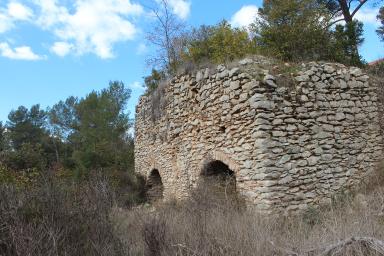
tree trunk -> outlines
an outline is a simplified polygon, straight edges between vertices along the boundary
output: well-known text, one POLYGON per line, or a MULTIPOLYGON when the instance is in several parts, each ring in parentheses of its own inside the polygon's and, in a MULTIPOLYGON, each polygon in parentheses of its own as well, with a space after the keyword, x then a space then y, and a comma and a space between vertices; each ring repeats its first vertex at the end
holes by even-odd
MULTIPOLYGON (((338 0, 342 14, 343 14, 344 22, 345 20, 347 26, 352 24, 353 20, 353 16, 351 13, 349 3, 348 5, 347 0, 338 0)), ((348 33, 349 39, 352 45, 350 46, 352 47, 351 60, 360 60, 360 57, 358 47, 356 40, 354 40, 356 37, 356 33, 354 30, 352 35, 348 33)))
POLYGON ((353 18, 350 12, 350 10, 348 4, 346 0, 339 0, 339 4, 345 21, 347 24, 351 23, 353 20, 353 18))

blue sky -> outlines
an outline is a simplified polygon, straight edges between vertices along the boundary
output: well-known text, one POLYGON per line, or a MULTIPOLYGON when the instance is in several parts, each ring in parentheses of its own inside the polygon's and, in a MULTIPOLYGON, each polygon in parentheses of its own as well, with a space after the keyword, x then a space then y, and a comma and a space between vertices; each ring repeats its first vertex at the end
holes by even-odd
MULTIPOLYGON (((151 24, 151 18, 146 9, 149 0, 0 0, 0 121, 5 121, 9 112, 21 105, 28 106, 39 103, 44 108, 72 95, 81 97, 93 90, 99 90, 106 87, 111 80, 120 80, 132 89, 132 96, 128 108, 133 118, 135 104, 142 93, 142 79, 150 70, 145 64, 146 57, 153 50, 144 39, 145 32, 151 24)), ((243 26, 251 22, 257 13, 257 7, 261 6, 261 0, 168 0, 174 13, 192 27, 204 24, 215 24, 226 18, 235 26, 243 26)), ((375 32, 378 25, 376 18, 378 7, 366 6, 359 14, 357 18, 364 22, 365 42, 361 49, 361 53, 368 62, 384 56, 384 43, 380 42, 375 32)))

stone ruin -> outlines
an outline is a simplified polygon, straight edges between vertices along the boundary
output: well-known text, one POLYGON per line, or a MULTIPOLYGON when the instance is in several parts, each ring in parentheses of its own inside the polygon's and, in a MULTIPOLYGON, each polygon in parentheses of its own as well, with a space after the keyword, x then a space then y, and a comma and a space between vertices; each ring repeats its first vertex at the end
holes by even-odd
POLYGON ((222 65, 176 76, 171 80, 162 84, 153 93, 142 96, 136 109, 135 138, 135 170, 146 178, 154 198, 179 199, 186 198, 205 176, 228 174, 235 180, 235 191, 242 197, 248 206, 253 206, 263 212, 289 212, 304 209, 309 206, 329 202, 334 194, 357 184, 376 167, 382 152, 382 142, 379 123, 377 84, 358 68, 332 63, 312 62, 294 66, 287 64, 275 65, 273 61, 262 58, 251 58, 240 61, 230 68, 222 65))

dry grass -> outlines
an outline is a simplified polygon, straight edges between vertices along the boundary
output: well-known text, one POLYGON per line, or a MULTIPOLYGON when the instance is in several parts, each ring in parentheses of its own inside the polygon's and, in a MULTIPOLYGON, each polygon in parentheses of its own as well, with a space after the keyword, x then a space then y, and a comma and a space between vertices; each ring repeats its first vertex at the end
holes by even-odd
POLYGON ((384 240, 384 183, 381 174, 380 179, 376 178, 372 180, 356 194, 344 194, 337 197, 332 204, 320 209, 311 208, 299 215, 287 217, 281 216, 263 216, 251 210, 247 210, 232 201, 217 200, 210 197, 211 193, 196 193, 187 201, 179 204, 172 202, 159 206, 155 209, 142 207, 129 211, 115 209, 112 215, 117 228, 117 232, 131 255, 338 255, 384 255, 382 250, 374 251, 375 240, 367 240, 366 237, 384 240))
POLYGON ((369 180, 356 192, 337 195, 332 204, 318 209, 312 208, 301 214, 294 216, 263 216, 250 209, 245 209, 244 204, 235 196, 218 196, 214 188, 201 186, 184 202, 173 201, 153 206, 145 205, 130 209, 117 208, 115 196, 104 177, 98 174, 84 183, 76 185, 63 184, 49 178, 44 178, 39 186, 26 190, 19 191, 10 186, 0 185, 0 256, 21 255, 189 255, 326 255, 342 256, 384 255, 384 209, 384 175, 379 171, 376 176, 369 180))
POLYGON ((20 190, 11 185, 0 185, 0 256, 33 256, 68 255, 126 255, 121 242, 115 234, 114 229, 109 219, 109 215, 114 199, 108 184, 104 178, 98 175, 80 185, 62 184, 49 175, 41 178, 41 182, 32 188, 20 190))
POLYGON ((154 122, 159 120, 163 116, 167 103, 166 94, 168 81, 161 81, 157 88, 152 91, 149 97, 150 97, 151 103, 151 120, 154 122))

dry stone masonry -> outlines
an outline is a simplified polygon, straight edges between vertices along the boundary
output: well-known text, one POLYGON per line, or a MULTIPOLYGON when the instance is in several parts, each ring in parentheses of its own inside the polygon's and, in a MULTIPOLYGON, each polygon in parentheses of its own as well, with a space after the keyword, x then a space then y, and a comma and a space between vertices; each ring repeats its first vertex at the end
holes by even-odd
POLYGON ((207 68, 191 74, 179 75, 161 86, 150 95, 142 96, 136 109, 135 146, 136 171, 148 178, 154 170, 159 172, 164 189, 164 199, 185 198, 196 187, 205 167, 213 161, 220 161, 233 171, 236 179, 236 189, 246 202, 264 212, 278 211, 287 212, 303 209, 311 205, 328 202, 334 193, 354 185, 375 168, 381 154, 382 142, 379 128, 377 86, 360 69, 332 63, 308 63, 297 66, 275 66, 271 60, 259 58, 241 60, 235 67, 230 68, 220 65, 214 70, 207 68))

